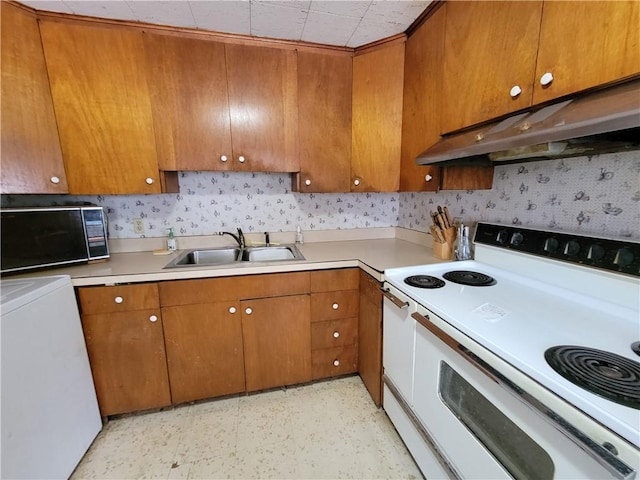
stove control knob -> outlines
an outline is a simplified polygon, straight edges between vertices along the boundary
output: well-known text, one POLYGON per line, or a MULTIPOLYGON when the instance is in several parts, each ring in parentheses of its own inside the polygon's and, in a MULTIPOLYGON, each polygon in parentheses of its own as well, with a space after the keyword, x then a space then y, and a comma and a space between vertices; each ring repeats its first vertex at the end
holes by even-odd
POLYGON ((623 247, 618 250, 613 261, 614 264, 620 267, 627 267, 633 262, 634 258, 633 252, 627 247, 623 247))
POLYGON ((605 254, 605 250, 604 249, 601 245, 597 244, 594 244, 589 247, 589 249, 587 253, 587 259, 593 261, 598 261, 602 260, 605 254))
POLYGON ((559 244, 558 240, 554 237, 546 238, 543 248, 544 251, 548 253, 553 253, 557 251, 559 244))
POLYGON ((504 244, 507 242, 508 238, 508 232, 505 230, 500 230, 497 235, 496 237, 496 241, 500 244, 504 244))
POLYGON ((574 256, 578 254, 580 250, 580 246, 578 242, 574 240, 570 240, 565 244, 564 253, 564 254, 570 256, 574 256))
POLYGON ((521 232, 517 232, 512 235, 510 242, 511 245, 515 246, 519 246, 524 241, 524 237, 521 232))

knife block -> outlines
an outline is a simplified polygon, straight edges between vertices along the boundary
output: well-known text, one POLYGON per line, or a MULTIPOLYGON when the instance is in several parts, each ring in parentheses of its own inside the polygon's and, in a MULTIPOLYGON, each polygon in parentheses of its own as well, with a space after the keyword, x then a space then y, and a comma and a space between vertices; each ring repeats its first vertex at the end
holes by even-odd
POLYGON ((456 227, 451 227, 444 230, 443 231, 444 236, 447 241, 443 243, 433 242, 432 247, 433 255, 437 258, 445 260, 449 260, 453 259, 454 254, 453 250, 456 237, 456 227))

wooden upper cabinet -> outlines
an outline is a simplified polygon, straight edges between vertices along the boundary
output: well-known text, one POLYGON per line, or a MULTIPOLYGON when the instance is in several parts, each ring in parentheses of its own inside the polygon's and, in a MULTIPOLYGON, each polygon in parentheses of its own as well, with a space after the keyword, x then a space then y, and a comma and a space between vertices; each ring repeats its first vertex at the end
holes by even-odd
POLYGON ((233 152, 234 170, 292 172, 299 171, 299 163, 297 143, 297 92, 296 51, 237 44, 225 44, 233 152))
POLYGON ((4 194, 11 193, 68 193, 67 184, 49 84, 37 20, 32 13, 3 1, 1 5, 1 50, 2 78, 0 106, 2 119, 1 146, 0 192, 4 194))
POLYGON ((145 33, 144 38, 154 123, 159 166, 161 170, 228 170, 232 168, 232 157, 231 134, 224 44, 210 41, 174 36, 145 33))
POLYGON ((144 67, 144 52, 141 30, 116 28, 81 22, 72 23, 43 20, 40 24, 43 45, 49 76, 70 194, 112 194, 161 193, 162 187, 158 166, 150 97, 144 67))
POLYGON ((442 131, 446 133, 503 115, 530 106, 532 98, 532 81, 534 74, 542 8, 542 1, 455 1, 447 2, 444 57, 442 131), (512 97, 513 87, 518 87, 522 92, 512 97))
POLYGON ((586 2, 548 1, 544 3, 533 98, 534 104, 635 75, 640 74, 640 1, 592 1, 586 2), (541 77, 548 72, 552 74, 554 80, 545 89, 540 82, 541 77))
POLYGON ((404 56, 404 42, 388 44, 365 52, 353 58, 352 133, 352 158, 351 165, 352 175, 351 192, 380 192, 399 191, 400 166, 404 56))
POLYGON ((441 93, 442 83, 445 18, 446 2, 422 25, 408 38, 405 47, 404 86, 403 95, 400 191, 437 191, 440 186, 440 168, 416 165, 415 160, 417 156, 440 140, 440 120, 442 108, 441 93))
POLYGON ((300 173, 297 177, 296 189, 301 192, 350 192, 351 154, 351 107, 352 85, 352 56, 344 54, 327 54, 303 51, 298 51, 298 87, 300 166, 300 173))

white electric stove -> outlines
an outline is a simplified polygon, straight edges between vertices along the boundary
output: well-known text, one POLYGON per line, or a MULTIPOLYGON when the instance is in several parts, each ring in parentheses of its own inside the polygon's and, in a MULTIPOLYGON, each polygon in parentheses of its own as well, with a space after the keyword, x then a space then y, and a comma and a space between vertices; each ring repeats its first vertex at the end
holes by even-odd
MULTIPOLYGON (((555 415, 582 439, 575 443, 585 452, 595 440, 596 446, 590 457, 609 456, 605 463, 613 478, 634 478, 640 463, 640 308, 640 245, 630 241, 605 239, 572 234, 479 223, 475 238, 475 260, 405 267, 384 271, 388 296, 398 307, 408 306, 407 316, 418 320, 412 337, 406 321, 399 322, 407 333, 406 347, 420 348, 420 338, 430 336, 423 327, 434 327, 449 344, 471 354, 496 383, 511 384, 512 395, 534 399, 527 406, 548 419, 555 415), (629 468, 615 468, 619 459, 629 468)), ((420 390, 436 390, 436 385, 421 388, 421 352, 414 352, 412 359, 413 383, 395 396, 420 417, 420 390)), ((384 372, 392 389, 408 382, 397 378, 405 373, 393 373, 393 360, 384 372)), ((452 468, 447 475, 457 477, 454 453, 440 452, 452 468)), ((392 307, 385 305, 385 321, 393 316, 392 307)), ((384 332, 393 340, 393 319, 384 332)), ((510 476, 518 477, 516 467, 504 467, 510 476)), ((422 418, 421 422, 428 433, 431 420, 422 418)), ((436 434, 432 440, 437 446, 440 442, 436 434)), ((388 348, 384 351, 388 358, 393 355, 388 348)), ((431 339, 438 349, 441 342, 431 339)), ((490 389, 484 396, 491 399, 490 389)))

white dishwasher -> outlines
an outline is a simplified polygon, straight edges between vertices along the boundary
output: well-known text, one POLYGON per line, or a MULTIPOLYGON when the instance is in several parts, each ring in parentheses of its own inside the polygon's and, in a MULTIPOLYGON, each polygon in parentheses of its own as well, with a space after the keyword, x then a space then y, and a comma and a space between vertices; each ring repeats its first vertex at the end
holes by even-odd
POLYGON ((53 479, 69 477, 102 427, 96 395, 74 292, 69 276, 51 276, 23 279, 0 280, 1 308, 0 324, 1 344, 1 421, 1 478, 6 479, 42 478, 53 479))

